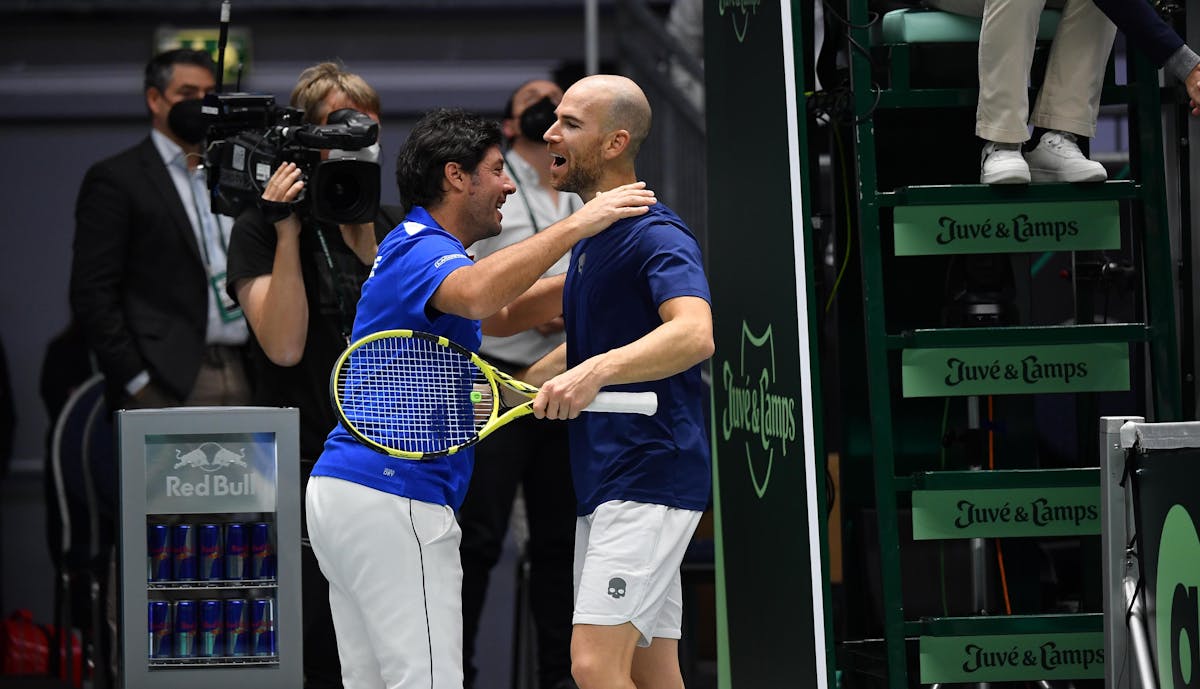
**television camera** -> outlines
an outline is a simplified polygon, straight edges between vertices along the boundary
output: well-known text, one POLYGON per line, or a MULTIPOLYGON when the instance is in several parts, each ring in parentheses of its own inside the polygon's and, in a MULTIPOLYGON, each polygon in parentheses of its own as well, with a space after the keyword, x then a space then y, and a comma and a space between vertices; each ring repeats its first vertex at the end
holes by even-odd
POLYGON ((378 161, 378 124, 367 115, 348 109, 333 111, 324 126, 303 122, 303 112, 296 108, 276 106, 273 95, 246 93, 210 93, 202 102, 201 111, 207 124, 205 163, 214 208, 217 212, 235 217, 248 207, 257 205, 265 185, 279 165, 291 161, 298 166, 305 186, 296 204, 307 204, 312 216, 321 221, 342 224, 373 222, 378 211, 380 192, 380 167, 378 161), (323 160, 322 151, 330 151, 323 160))

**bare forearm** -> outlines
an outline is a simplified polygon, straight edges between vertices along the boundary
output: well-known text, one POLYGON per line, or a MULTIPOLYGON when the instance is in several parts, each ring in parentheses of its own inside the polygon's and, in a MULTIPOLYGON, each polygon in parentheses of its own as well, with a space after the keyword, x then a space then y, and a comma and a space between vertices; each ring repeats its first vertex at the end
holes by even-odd
POLYGON ((473 319, 484 319, 495 313, 527 289, 579 240, 601 231, 616 221, 646 213, 648 206, 655 203, 653 192, 646 190, 640 181, 599 194, 578 211, 532 237, 487 256, 474 265, 456 270, 445 279, 431 300, 432 306, 439 311, 473 319))
POLYGON ((562 313, 562 291, 565 280, 564 274, 539 280, 515 300, 481 322, 484 335, 505 337, 530 329, 553 319, 562 313))
MULTIPOLYGON (((462 289, 435 295, 434 306, 440 310, 469 318, 487 319, 518 298, 527 290, 582 237, 578 223, 568 218, 522 242, 505 248, 480 260, 475 265, 456 271, 446 280, 458 282, 462 289), (448 297, 445 306, 438 303, 442 296, 448 297)), ((557 314, 550 314, 544 321, 557 314)))
POLYGON ((308 317, 308 305, 299 260, 298 236, 281 236, 277 244, 272 273, 245 282, 238 292, 247 320, 262 348, 272 362, 281 366, 294 366, 302 358, 306 344, 308 317))
POLYGON ((663 379, 689 369, 710 357, 713 351, 711 331, 705 332, 691 323, 674 320, 662 324, 646 335, 629 344, 593 357, 593 365, 600 383, 598 387, 663 379))
POLYGON ((531 366, 519 377, 524 381, 536 386, 540 386, 553 377, 560 374, 566 370, 566 347, 565 342, 531 366))
POLYGON ((591 403, 602 388, 613 385, 663 379, 689 369, 712 355, 713 349, 711 309, 706 301, 697 297, 679 297, 664 302, 659 308, 662 324, 630 344, 596 355, 545 381, 533 403, 534 415, 539 418, 573 419, 591 403))

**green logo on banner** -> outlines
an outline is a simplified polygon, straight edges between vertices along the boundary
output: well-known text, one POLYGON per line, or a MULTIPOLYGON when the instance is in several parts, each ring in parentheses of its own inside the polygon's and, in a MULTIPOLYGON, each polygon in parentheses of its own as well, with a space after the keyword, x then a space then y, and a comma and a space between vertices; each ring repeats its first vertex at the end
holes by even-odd
POLYGON ((738 42, 743 43, 748 32, 750 12, 756 13, 761 0, 717 0, 718 14, 724 17, 728 8, 734 8, 739 11, 730 13, 734 28, 734 32, 738 42))
POLYGON ((924 636, 920 637, 920 679, 923 684, 989 681, 1011 681, 1045 679, 1083 679, 1104 677, 1104 632, 1053 633, 940 637, 924 636))
POLYGON ((993 347, 909 349, 902 351, 902 381, 904 397, 923 397, 1125 390, 1129 388, 1128 344, 1122 343, 1092 343, 1094 344, 993 347))
POLYGON ((1200 542, 1195 525, 1187 509, 1183 505, 1175 504, 1169 511, 1163 525, 1158 553, 1156 591, 1155 595, 1156 607, 1157 664, 1161 689, 1190 689, 1200 684, 1200 566, 1200 542))
POLYGON ((736 370, 727 360, 721 363, 721 381, 725 402, 720 421, 723 439, 728 442, 736 434, 745 437, 745 451, 751 479, 757 496, 762 499, 769 484, 776 448, 786 457, 788 444, 796 440, 795 398, 778 394, 772 390, 777 380, 772 328, 769 324, 761 336, 754 334, 743 320, 741 334, 740 358, 736 370))
POLYGON ((943 206, 905 206, 896 208, 894 220, 895 254, 899 256, 1119 249, 1121 244, 1119 206, 1116 201, 1037 203, 1020 206, 989 204, 943 206))
POLYGON ((1069 487, 972 490, 917 490, 912 493, 913 508, 912 512, 914 540, 972 538, 1077 535, 1100 534, 1100 493, 1097 487, 1069 487))

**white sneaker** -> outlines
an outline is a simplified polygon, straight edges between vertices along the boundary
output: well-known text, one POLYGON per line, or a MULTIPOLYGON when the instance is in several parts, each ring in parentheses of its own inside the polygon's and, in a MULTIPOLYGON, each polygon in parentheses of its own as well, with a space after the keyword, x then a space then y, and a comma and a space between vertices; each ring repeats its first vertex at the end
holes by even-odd
POLYGON ((1043 134, 1037 146, 1025 155, 1033 182, 1104 182, 1107 178, 1107 173, 1102 164, 1085 158, 1079 148, 1073 133, 1051 130, 1043 134))
POLYGON ((1001 143, 988 141, 983 148, 981 156, 981 169, 980 180, 982 184, 1028 184, 1031 180, 1029 167, 1020 151, 1020 144, 1001 143))

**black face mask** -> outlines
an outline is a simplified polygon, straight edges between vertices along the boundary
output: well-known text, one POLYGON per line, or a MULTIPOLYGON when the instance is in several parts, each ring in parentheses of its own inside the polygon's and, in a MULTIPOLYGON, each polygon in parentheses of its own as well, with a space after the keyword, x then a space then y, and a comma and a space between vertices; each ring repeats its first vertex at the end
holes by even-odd
POLYGON ((202 99, 187 99, 174 104, 168 114, 168 127, 179 139, 189 144, 197 144, 203 141, 207 133, 208 123, 201 111, 202 99))
POLYGON ((525 138, 535 142, 541 142, 545 133, 554 123, 556 119, 554 111, 556 107, 549 97, 545 97, 523 110, 519 120, 520 131, 525 138))

